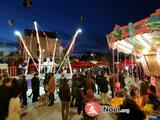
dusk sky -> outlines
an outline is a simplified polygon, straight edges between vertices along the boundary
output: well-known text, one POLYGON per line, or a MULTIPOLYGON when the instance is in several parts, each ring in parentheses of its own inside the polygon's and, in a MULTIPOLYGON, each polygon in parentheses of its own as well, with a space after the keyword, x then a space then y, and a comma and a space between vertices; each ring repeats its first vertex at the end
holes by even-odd
POLYGON ((101 51, 105 52, 107 49, 106 34, 110 33, 113 29, 116 24, 122 25, 126 25, 130 22, 135 22, 142 19, 147 17, 157 9, 160 8, 160 0, 32 0, 32 8, 24 8, 23 4, 23 0, 0 0, 0 41, 17 42, 17 40, 14 34, 14 30, 18 30, 24 33, 24 28, 28 28, 33 29, 33 24, 32 19, 36 19, 41 28, 40 30, 48 31, 53 32, 57 32, 58 38, 62 39, 61 40, 63 45, 66 45, 73 35, 79 26, 80 22, 80 16, 84 16, 84 20, 82 26, 81 26, 83 31, 78 37, 76 41, 75 53, 82 53, 89 50, 94 51, 101 51), (13 20, 13 25, 9 27, 8 20, 13 20))

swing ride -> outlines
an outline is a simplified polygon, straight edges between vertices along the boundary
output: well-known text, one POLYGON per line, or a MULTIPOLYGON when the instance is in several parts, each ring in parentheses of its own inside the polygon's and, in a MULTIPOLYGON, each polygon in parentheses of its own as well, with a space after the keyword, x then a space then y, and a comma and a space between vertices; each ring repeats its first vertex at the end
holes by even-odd
MULTIPOLYGON (((36 21, 34 21, 34 26, 35 30, 34 32, 32 31, 32 33, 29 42, 25 41, 25 39, 24 39, 19 31, 15 31, 15 34, 18 38, 20 40, 21 46, 27 54, 26 60, 27 62, 25 74, 26 76, 28 72, 29 63, 30 59, 32 60, 35 67, 36 67, 36 71, 38 71, 39 75, 42 73, 42 69, 48 69, 44 71, 48 73, 51 72, 57 73, 55 74, 58 76, 60 75, 58 75, 63 66, 63 65, 67 63, 69 67, 70 73, 70 75, 67 74, 68 77, 72 76, 72 69, 70 63, 69 56, 75 43, 76 37, 77 39, 78 34, 82 32, 82 30, 80 29, 77 30, 70 41, 68 42, 70 43, 67 51, 57 71, 55 71, 55 67, 57 67, 57 64, 55 62, 55 56, 57 51, 57 47, 61 48, 58 42, 58 40, 56 37, 54 44, 49 42, 48 39, 48 38, 45 32, 42 32, 42 35, 43 33, 45 37, 46 35, 46 43, 45 43, 47 47, 45 48, 47 49, 42 49, 42 45, 45 44, 41 42, 45 42, 40 40, 40 35, 39 37, 40 32, 38 30, 38 25, 36 21), (43 54, 49 52, 47 51, 51 51, 52 53, 52 60, 50 60, 50 57, 46 58, 46 62, 43 61, 45 54, 43 54), (38 66, 35 60, 35 55, 33 53, 36 51, 38 51, 37 59, 38 63, 38 66), (36 41, 33 41, 33 33, 34 33, 35 32, 36 36, 36 41), (37 44, 34 44, 37 45, 37 48, 34 46, 33 47, 33 42, 37 44), (36 48, 37 50, 33 50, 36 48)), ((50 53, 49 55, 51 55, 50 53)))

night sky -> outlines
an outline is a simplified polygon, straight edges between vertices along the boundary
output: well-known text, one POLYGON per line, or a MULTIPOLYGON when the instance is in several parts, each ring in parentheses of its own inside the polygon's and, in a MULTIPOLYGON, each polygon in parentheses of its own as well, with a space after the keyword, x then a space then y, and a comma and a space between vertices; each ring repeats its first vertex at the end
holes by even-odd
POLYGON ((53 32, 57 32, 58 38, 62 39, 61 40, 63 45, 66 45, 73 35, 80 24, 80 16, 84 16, 84 20, 81 27, 84 31, 78 36, 74 53, 82 53, 89 50, 94 51, 99 51, 103 52, 107 51, 106 34, 110 33, 113 29, 116 24, 122 25, 126 25, 130 22, 135 22, 142 19, 147 17, 157 9, 160 8, 160 0, 32 0, 32 8, 24 8, 23 4, 23 0, 0 0, 0 41, 4 41, 4 40, 8 42, 13 43, 17 42, 16 38, 14 35, 14 30, 20 30, 23 34, 24 28, 28 28, 33 29, 33 24, 31 20, 36 19, 41 28, 41 30, 53 32), (13 24, 11 27, 8 23, 7 24, 8 20, 13 20, 13 24))

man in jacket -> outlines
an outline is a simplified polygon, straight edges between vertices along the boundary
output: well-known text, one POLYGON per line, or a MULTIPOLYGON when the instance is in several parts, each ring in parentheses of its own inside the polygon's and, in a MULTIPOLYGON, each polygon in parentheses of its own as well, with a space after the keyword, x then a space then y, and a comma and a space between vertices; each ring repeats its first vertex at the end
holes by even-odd
POLYGON ((68 84, 68 83, 67 79, 64 79, 60 87, 59 91, 59 95, 61 102, 62 117, 62 120, 68 120, 69 112, 69 107, 71 95, 70 88, 68 84))
POLYGON ((106 78, 104 76, 103 74, 103 76, 100 83, 100 89, 101 93, 100 98, 100 103, 103 104, 107 104, 107 98, 108 86, 108 82, 106 78))
POLYGON ((38 101, 39 93, 39 89, 40 83, 38 75, 38 73, 35 73, 33 78, 31 80, 32 89, 33 95, 32 102, 34 102, 38 101))
POLYGON ((27 106, 27 95, 28 85, 26 80, 26 76, 24 74, 21 79, 21 92, 22 102, 22 106, 27 106))
POLYGON ((50 100, 50 102, 49 106, 53 105, 54 103, 54 94, 56 86, 56 80, 53 73, 52 75, 51 73, 51 78, 49 79, 47 92, 48 92, 50 100))

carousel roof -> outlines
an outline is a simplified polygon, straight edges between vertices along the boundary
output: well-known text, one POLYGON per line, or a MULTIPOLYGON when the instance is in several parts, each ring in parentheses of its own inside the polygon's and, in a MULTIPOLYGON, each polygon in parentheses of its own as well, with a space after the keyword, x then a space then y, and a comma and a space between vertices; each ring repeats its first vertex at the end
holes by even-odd
POLYGON ((130 22, 128 25, 124 26, 120 26, 116 25, 114 29, 108 36, 108 43, 110 48, 116 49, 121 52, 123 52, 129 54, 134 54, 137 58, 135 59, 140 61, 138 62, 141 62, 144 69, 145 74, 148 75, 160 75, 160 9, 157 9, 155 13, 153 13, 147 18, 141 20, 137 22, 133 23, 130 22))
POLYGON ((127 26, 120 26, 116 25, 114 29, 108 36, 108 41, 109 47, 114 48, 116 48, 123 52, 130 53, 137 52, 135 53, 146 54, 155 54, 155 51, 160 53, 159 51, 160 49, 160 9, 157 9, 156 12, 151 14, 150 17, 143 19, 137 22, 133 23, 130 22, 127 26), (146 53, 146 49, 147 51, 149 53, 146 53))

